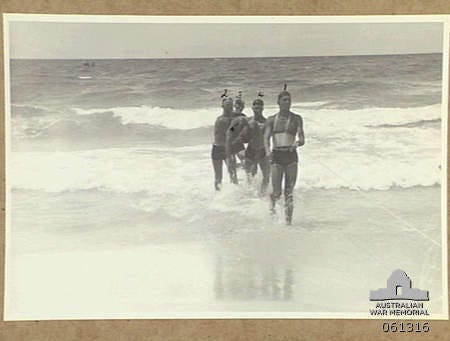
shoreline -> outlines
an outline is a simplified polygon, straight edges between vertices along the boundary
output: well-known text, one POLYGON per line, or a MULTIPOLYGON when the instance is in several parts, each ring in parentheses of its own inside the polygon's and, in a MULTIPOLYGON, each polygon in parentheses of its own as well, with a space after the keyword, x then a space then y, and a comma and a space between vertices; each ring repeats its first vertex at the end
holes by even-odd
MULTIPOLYGON (((259 312, 277 311, 284 312, 317 313, 321 311, 357 313, 369 312, 368 291, 382 287, 393 270, 401 268, 412 278, 414 287, 430 290, 429 312, 437 314, 442 304, 438 293, 442 292, 441 249, 431 244, 417 233, 401 226, 383 210, 373 207, 373 203, 382 203, 432 238, 441 238, 440 221, 440 187, 367 192, 369 200, 362 200, 358 191, 347 190, 297 191, 294 225, 289 227, 279 223, 260 224, 265 218, 261 216, 252 224, 239 213, 211 211, 199 220, 178 226, 173 219, 124 207, 130 196, 92 193, 45 194, 47 201, 40 195, 39 207, 28 217, 13 217, 9 255, 6 309, 8 317, 43 318, 54 316, 85 316, 94 318, 107 308, 114 317, 125 318, 131 315, 153 315, 168 305, 181 313, 186 311, 217 312, 243 312, 251 310, 259 312), (78 208, 65 212, 55 211, 62 198, 66 207, 71 203, 78 208), (58 297, 57 303, 51 307, 45 306, 49 296, 58 297), (89 279, 88 283, 80 284, 83 279, 89 279)), ((26 207, 33 198, 29 191, 13 194, 13 210, 26 207)))

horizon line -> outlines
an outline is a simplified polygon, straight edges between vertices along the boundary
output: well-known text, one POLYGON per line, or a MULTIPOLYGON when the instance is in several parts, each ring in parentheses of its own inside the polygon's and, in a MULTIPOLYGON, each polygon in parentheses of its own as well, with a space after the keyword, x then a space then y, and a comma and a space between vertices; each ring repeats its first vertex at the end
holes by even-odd
POLYGON ((382 56, 389 56, 412 55, 420 55, 443 54, 442 50, 441 52, 422 52, 400 53, 374 54, 349 54, 327 55, 313 55, 291 56, 268 56, 256 57, 252 56, 230 57, 97 57, 86 57, 64 58, 46 58, 24 57, 10 57, 10 60, 150 60, 160 60, 187 59, 254 59, 258 58, 262 59, 267 58, 305 58, 312 57, 316 58, 325 57, 359 57, 382 56))

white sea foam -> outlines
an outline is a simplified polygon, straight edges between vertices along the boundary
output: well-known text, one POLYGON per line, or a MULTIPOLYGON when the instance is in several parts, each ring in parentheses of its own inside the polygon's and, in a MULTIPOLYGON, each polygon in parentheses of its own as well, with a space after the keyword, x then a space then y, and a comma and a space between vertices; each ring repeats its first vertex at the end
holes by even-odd
MULTIPOLYGON (((326 109, 300 111, 304 118, 306 145, 299 149, 300 165, 298 186, 307 189, 320 188, 387 189, 393 187, 430 186, 441 183, 441 132, 439 128, 440 105, 433 105, 419 108, 369 108, 349 111, 326 109), (411 126, 401 126, 405 123, 431 121, 431 126, 418 124, 411 126), (395 128, 385 128, 386 124, 401 125, 395 128)), ((209 145, 198 145, 175 148, 158 145, 151 147, 119 148, 64 152, 13 152, 11 162, 12 188, 35 189, 56 192, 71 190, 100 189, 117 192, 131 193, 145 191, 154 194, 155 208, 161 202, 168 208, 172 199, 177 206, 182 200, 188 207, 193 197, 203 198, 203 193, 212 190, 213 176, 209 145)), ((123 122, 159 124, 168 127, 185 129, 210 125, 218 113, 210 109, 188 111, 163 108, 164 115, 157 108, 135 107, 111 109, 114 114, 121 116, 123 122)), ((104 109, 78 110, 78 114, 89 115, 104 109)), ((227 178, 224 168, 225 184, 227 178)))
MULTIPOLYGON (((333 109, 313 109, 313 107, 322 105, 325 102, 314 102, 310 103, 294 103, 292 110, 302 115, 306 124, 310 126, 313 130, 322 129, 329 130, 336 126, 344 126, 348 129, 353 127, 358 129, 363 126, 367 125, 388 124, 398 124, 412 122, 429 119, 435 119, 440 117, 440 104, 421 107, 407 108, 368 108, 355 110, 333 109)), ((191 129, 213 125, 216 117, 221 114, 220 108, 189 109, 184 110, 179 109, 140 106, 138 107, 127 107, 84 109, 74 109, 78 115, 91 115, 96 113, 109 111, 121 118, 123 124, 134 123, 144 123, 154 125, 158 125, 174 129, 191 129)), ((264 114, 267 116, 273 115, 277 110, 276 106, 267 105, 264 114)), ((248 116, 252 116, 250 107, 243 110, 248 116)))
POLYGON ((206 126, 210 126, 214 124, 215 117, 221 114, 220 108, 211 108, 187 110, 142 106, 137 107, 120 107, 107 109, 103 108, 85 110, 81 109, 75 109, 76 113, 80 115, 91 115, 95 113, 110 111, 114 113, 115 116, 121 117, 123 124, 136 123, 143 123, 163 126, 167 128, 178 129, 192 129, 206 126))
MULTIPOLYGON (((12 154, 11 171, 14 175, 11 179, 13 188, 36 189, 54 192, 97 188, 110 191, 130 193, 144 191, 151 192, 156 202, 160 200, 166 201, 176 197, 178 201, 184 197, 187 204, 194 197, 202 197, 202 192, 212 190, 213 176, 209 144, 179 148, 159 147, 103 149, 84 151, 60 152, 16 152, 12 154)), ((421 130, 398 135, 392 135, 390 140, 386 134, 377 133, 355 135, 356 141, 350 140, 323 141, 311 137, 300 151, 300 165, 298 186, 304 188, 332 188, 387 189, 394 186, 402 187, 429 186, 440 183, 441 172, 440 167, 441 158, 439 134, 428 130, 421 130)), ((227 183, 226 169, 224 169, 224 182, 227 183)))

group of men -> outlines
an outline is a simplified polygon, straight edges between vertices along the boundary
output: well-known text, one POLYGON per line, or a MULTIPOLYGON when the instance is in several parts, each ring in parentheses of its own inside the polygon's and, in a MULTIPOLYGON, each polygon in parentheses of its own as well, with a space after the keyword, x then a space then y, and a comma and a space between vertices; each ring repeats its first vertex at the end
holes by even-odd
POLYGON ((263 115, 264 105, 261 92, 252 104, 253 116, 248 118, 243 112, 245 105, 240 92, 235 101, 226 91, 222 96, 222 114, 216 120, 214 128, 214 141, 211 153, 215 176, 215 189, 220 191, 223 174, 223 162, 227 167, 231 182, 237 185, 237 159, 242 160, 249 183, 257 173, 258 165, 262 173, 261 194, 265 194, 271 178, 272 187, 270 212, 275 213, 276 204, 282 194, 282 183, 284 178, 285 216, 287 225, 292 224, 293 208, 293 192, 297 178, 298 162, 297 147, 304 145, 303 121, 301 116, 290 111, 291 105, 291 96, 286 87, 279 93, 277 101, 279 108, 278 113, 266 119, 263 115))

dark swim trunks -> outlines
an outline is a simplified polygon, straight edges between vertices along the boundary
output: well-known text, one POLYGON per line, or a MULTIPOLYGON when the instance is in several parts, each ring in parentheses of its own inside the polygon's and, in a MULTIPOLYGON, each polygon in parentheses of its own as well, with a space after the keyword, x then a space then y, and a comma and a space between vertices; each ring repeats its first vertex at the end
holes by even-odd
POLYGON ((231 150, 232 154, 236 154, 241 151, 245 149, 244 144, 240 143, 235 143, 233 144, 232 145, 231 150))
POLYGON ((250 160, 253 161, 258 161, 262 160, 265 156, 265 149, 263 148, 259 149, 247 148, 245 152, 245 157, 250 160))
POLYGON ((283 166, 287 166, 293 163, 297 163, 298 161, 298 156, 296 151, 291 151, 273 150, 272 155, 272 164, 278 164, 283 166))
POLYGON ((222 146, 213 145, 212 147, 211 156, 213 160, 225 160, 226 158, 226 153, 225 148, 226 147, 222 146))

